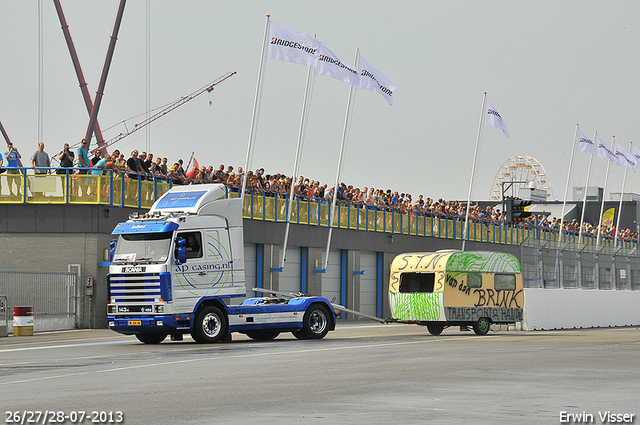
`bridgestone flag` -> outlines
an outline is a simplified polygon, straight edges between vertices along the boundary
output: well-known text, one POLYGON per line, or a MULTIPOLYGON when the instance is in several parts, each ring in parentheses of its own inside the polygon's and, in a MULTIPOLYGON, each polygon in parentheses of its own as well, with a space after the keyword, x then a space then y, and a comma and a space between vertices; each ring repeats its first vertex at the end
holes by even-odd
POLYGON ((359 66, 360 72, 360 89, 375 91, 381 94, 390 105, 392 105, 393 99, 393 92, 396 88, 391 81, 380 72, 360 56, 359 66))
POLYGON ((345 64, 329 49, 320 42, 319 41, 318 53, 319 51, 319 56, 315 71, 315 75, 323 75, 332 77, 358 88, 360 84, 359 71, 345 64))
POLYGON ((267 58, 295 63, 315 68, 315 74, 329 76, 361 89, 375 91, 381 94, 391 106, 393 99, 393 92, 396 88, 391 81, 362 58, 360 58, 359 69, 355 69, 341 61, 333 52, 314 37, 289 29, 270 20, 269 25, 269 37, 267 53, 267 58))
POLYGON ((618 166, 622 164, 620 160, 606 145, 598 135, 596 140, 598 151, 598 156, 604 159, 608 159, 618 166))
POLYGON ((615 143, 615 151, 614 153, 620 162, 620 165, 624 165, 630 167, 634 172, 636 171, 637 159, 629 152, 617 143, 615 143))
POLYGON ((507 139, 509 138, 509 133, 506 125, 504 121, 498 112, 487 98, 486 102, 485 113, 485 125, 490 125, 502 129, 507 139))
POLYGON ((269 38, 267 54, 267 58, 291 62, 309 66, 316 67, 318 60, 318 51, 319 43, 317 39, 309 35, 292 30, 270 21, 269 26, 269 38))
POLYGON ((634 146, 632 146, 632 152, 631 152, 635 159, 637 165, 640 161, 640 150, 634 146))
POLYGON ((598 149, 594 142, 585 135, 582 130, 578 129, 578 139, 576 149, 578 151, 582 151, 590 153, 594 155, 598 155, 598 149))

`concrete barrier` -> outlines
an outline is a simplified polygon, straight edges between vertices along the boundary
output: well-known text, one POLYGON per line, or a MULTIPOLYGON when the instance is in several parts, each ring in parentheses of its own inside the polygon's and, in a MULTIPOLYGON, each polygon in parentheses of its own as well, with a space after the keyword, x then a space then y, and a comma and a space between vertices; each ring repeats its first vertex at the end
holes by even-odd
POLYGON ((619 290, 553 289, 525 288, 525 302, 522 326, 524 330, 535 330, 604 327, 640 325, 640 291, 619 290))

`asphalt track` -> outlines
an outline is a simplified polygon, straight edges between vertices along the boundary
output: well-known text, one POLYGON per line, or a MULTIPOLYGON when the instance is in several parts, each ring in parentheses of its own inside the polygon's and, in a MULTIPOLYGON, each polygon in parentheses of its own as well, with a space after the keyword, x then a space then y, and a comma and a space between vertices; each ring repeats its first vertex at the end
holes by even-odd
POLYGON ((182 342, 166 341, 159 345, 145 345, 130 337, 103 330, 82 330, 0 338, 0 403, 3 423, 11 423, 16 413, 34 421, 36 412, 41 411, 39 423, 61 423, 42 420, 44 412, 60 412, 68 416, 75 412, 76 423, 109 423, 109 412, 122 412, 126 424, 461 424, 542 424, 579 423, 566 415, 583 415, 587 423, 614 423, 600 420, 603 413, 627 414, 632 423, 640 423, 640 327, 526 332, 507 331, 491 332, 483 338, 451 327, 436 338, 419 326, 342 320, 337 329, 321 341, 300 341, 285 333, 271 342, 257 342, 235 333, 232 342, 207 345, 196 344, 188 337, 182 342), (83 422, 78 412, 86 412, 83 422))

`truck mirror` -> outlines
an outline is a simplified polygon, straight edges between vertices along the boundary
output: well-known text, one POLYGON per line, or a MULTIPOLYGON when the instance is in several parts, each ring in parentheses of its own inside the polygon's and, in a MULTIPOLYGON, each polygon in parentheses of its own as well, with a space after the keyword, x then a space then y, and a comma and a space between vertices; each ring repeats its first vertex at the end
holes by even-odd
POLYGON ((178 265, 185 263, 187 259, 186 250, 186 241, 185 239, 181 237, 177 237, 176 239, 176 243, 175 260, 178 265))
POLYGON ((113 260, 115 249, 116 244, 116 240, 114 239, 115 240, 111 240, 109 246, 110 246, 109 255, 109 261, 112 262, 113 260))

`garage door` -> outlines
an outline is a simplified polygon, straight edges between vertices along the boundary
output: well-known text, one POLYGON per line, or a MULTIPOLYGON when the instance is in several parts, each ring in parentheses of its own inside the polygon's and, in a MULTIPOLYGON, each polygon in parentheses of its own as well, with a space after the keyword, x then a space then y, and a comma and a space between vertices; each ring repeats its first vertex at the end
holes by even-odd
POLYGON ((359 311, 369 315, 376 316, 376 305, 377 299, 376 295, 377 281, 377 254, 373 252, 362 252, 360 258, 361 270, 365 272, 360 277, 360 302, 359 311))
POLYGON ((330 251, 329 256, 329 261, 326 272, 322 278, 322 293, 321 295, 333 302, 339 304, 342 302, 340 295, 341 283, 341 251, 330 251), (333 300, 335 296, 335 302, 333 300))
MULTIPOLYGON (((297 293, 301 291, 301 251, 300 247, 288 247, 286 253, 286 260, 284 264, 284 268, 282 272, 280 272, 279 285, 279 291, 297 293)), ((282 250, 280 250, 280 259, 282 256, 282 250)))

